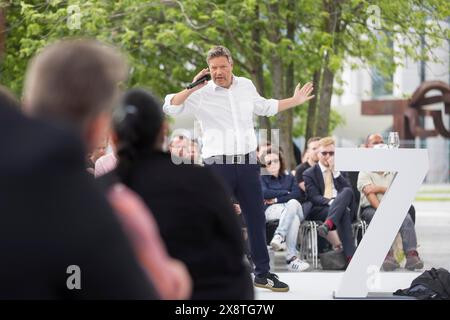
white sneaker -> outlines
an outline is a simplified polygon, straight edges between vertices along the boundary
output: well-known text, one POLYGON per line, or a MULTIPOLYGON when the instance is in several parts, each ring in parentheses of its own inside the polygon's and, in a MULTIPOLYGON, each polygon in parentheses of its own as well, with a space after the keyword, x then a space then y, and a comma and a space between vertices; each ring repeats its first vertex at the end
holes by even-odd
POLYGON ((282 248, 282 244, 283 240, 284 240, 282 236, 278 234, 275 234, 273 238, 270 243, 270 245, 274 251, 280 251, 282 248))
POLYGON ((297 272, 301 272, 307 270, 310 266, 308 263, 298 258, 296 258, 287 264, 287 267, 289 271, 297 272))

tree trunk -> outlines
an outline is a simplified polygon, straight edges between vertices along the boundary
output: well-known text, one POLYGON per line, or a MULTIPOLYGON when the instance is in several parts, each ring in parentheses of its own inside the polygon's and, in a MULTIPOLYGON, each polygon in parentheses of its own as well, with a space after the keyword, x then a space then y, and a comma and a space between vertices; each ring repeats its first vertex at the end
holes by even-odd
MULTIPOLYGON (((281 132, 281 145, 284 151, 286 166, 289 170, 294 169, 296 165, 293 149, 293 135, 292 137, 293 125, 294 111, 292 108, 281 113, 277 118, 277 122, 281 132)), ((296 26, 295 11, 295 0, 289 0, 287 5, 288 13, 286 24, 287 24, 287 38, 294 42, 295 40, 295 30, 296 26)), ((287 67, 285 81, 285 88, 284 97, 291 96, 293 93, 295 88, 294 71, 294 61, 291 61, 287 67)))
MULTIPOLYGON (((330 108, 333 89, 334 73, 326 66, 324 69, 322 77, 321 91, 317 119, 316 133, 318 136, 325 137, 329 135, 329 126, 330 108)), ((328 55, 325 59, 325 64, 329 63, 328 62, 328 55)))
POLYGON ((307 147, 307 141, 312 137, 316 136, 316 122, 317 104, 319 96, 318 94, 320 91, 320 81, 321 69, 315 71, 313 77, 313 85, 315 89, 314 92, 315 98, 311 99, 308 106, 307 123, 305 137, 305 142, 304 151, 307 147))
MULTIPOLYGON (((330 51, 329 51, 324 54, 323 69, 321 89, 317 122, 316 129, 316 134, 320 136, 324 137, 329 135, 329 124, 331 105, 331 100, 333 91, 334 73, 329 67, 330 51)), ((324 24, 326 32, 333 35, 333 53, 337 54, 336 35, 339 31, 339 21, 341 16, 339 4, 340 4, 341 0, 324 0, 324 6, 329 15, 325 20, 324 24)))
MULTIPOLYGON (((284 157, 286 161, 286 167, 291 169, 292 147, 291 137, 292 131, 292 112, 285 112, 277 114, 277 124, 278 134, 271 138, 275 148, 278 145, 282 149, 284 157)), ((272 87, 272 97, 276 99, 283 99, 285 94, 283 74, 284 72, 282 59, 277 52, 273 51, 270 59, 271 63, 272 87)), ((272 43, 277 44, 280 42, 282 36, 280 30, 275 22, 279 16, 279 6, 276 2, 269 5, 269 19, 272 20, 271 27, 268 33, 268 38, 272 43)))
MULTIPOLYGON (((260 45, 261 41, 261 30, 258 24, 252 30, 252 48, 254 53, 252 61, 252 76, 255 82, 255 85, 259 94, 265 98, 265 85, 263 68, 262 53, 262 49, 260 45)), ((259 116, 258 118, 259 128, 267 130, 267 137, 261 137, 269 142, 271 138, 271 124, 269 118, 264 116, 259 116)), ((255 21, 259 21, 260 19, 259 5, 257 3, 255 6, 255 21)))

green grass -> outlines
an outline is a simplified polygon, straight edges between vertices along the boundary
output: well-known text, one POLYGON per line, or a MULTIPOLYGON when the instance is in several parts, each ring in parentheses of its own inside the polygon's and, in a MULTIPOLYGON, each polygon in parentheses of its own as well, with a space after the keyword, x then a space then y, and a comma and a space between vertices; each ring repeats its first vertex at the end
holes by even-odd
POLYGON ((419 191, 418 194, 449 194, 450 196, 450 189, 434 189, 432 190, 427 190, 419 191))
POLYGON ((450 201, 450 197, 424 197, 420 196, 415 198, 415 201, 433 201, 437 202, 450 201))

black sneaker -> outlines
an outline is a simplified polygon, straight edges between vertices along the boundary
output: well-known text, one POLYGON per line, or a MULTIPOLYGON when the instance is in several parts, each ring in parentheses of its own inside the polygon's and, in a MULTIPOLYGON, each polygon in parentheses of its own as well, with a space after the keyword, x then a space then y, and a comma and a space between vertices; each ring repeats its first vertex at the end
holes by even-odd
POLYGON ((285 292, 289 291, 289 286, 286 284, 278 280, 278 276, 276 274, 268 272, 267 274, 260 276, 255 276, 254 281, 254 286, 256 287, 269 289, 275 292, 285 292))

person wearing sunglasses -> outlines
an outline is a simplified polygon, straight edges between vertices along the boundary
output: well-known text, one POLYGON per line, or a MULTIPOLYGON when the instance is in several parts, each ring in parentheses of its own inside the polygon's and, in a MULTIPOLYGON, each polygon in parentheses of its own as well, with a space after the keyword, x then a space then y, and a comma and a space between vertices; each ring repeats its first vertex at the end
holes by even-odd
POLYGON ((261 182, 264 200, 266 221, 279 220, 278 226, 270 243, 273 250, 278 251, 282 248, 282 244, 286 242, 287 251, 286 260, 287 267, 289 271, 301 272, 309 268, 309 264, 299 258, 296 249, 298 233, 300 224, 304 219, 302 206, 298 200, 300 196, 300 190, 294 176, 290 175, 285 168, 284 160, 281 153, 272 149, 268 149, 267 153, 263 154, 261 159, 267 170, 267 174, 261 176, 261 182))
POLYGON ((326 137, 319 140, 319 163, 302 173, 306 187, 307 199, 313 203, 313 207, 308 216, 308 220, 319 220, 325 222, 318 227, 318 234, 324 238, 328 238, 330 231, 337 230, 342 242, 343 251, 349 263, 356 249, 353 237, 352 228, 351 224, 357 208, 354 199, 354 195, 351 185, 341 172, 335 170, 334 164, 335 148, 334 138, 326 137))

